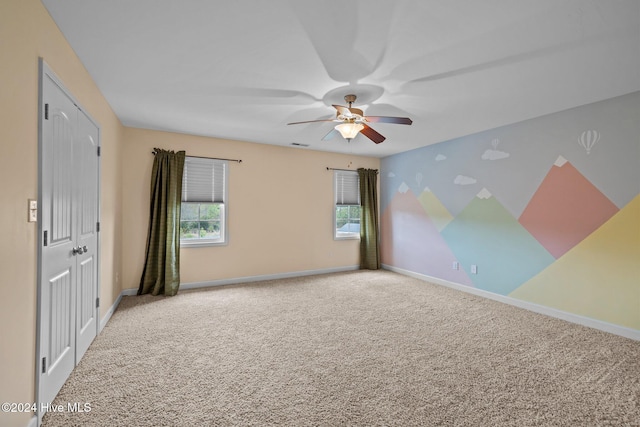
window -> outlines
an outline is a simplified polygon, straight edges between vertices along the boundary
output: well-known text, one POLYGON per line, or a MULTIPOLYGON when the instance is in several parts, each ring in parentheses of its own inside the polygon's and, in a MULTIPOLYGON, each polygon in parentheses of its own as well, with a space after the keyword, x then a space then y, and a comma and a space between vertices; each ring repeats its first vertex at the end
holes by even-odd
POLYGON ((183 175, 183 181, 180 228, 181 246, 200 246, 227 244, 226 209, 225 203, 227 198, 227 161, 195 157, 186 157, 183 175))
POLYGON ((335 202, 334 225, 334 239, 350 239, 359 238, 360 234, 360 214, 361 210, 360 203, 359 180, 358 173, 354 171, 350 171, 334 170, 334 188, 335 202))

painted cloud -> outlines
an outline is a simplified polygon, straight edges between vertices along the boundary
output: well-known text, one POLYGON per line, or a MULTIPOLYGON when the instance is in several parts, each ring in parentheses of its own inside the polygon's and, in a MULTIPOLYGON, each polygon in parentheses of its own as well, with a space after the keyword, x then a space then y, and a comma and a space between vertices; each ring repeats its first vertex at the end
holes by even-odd
POLYGON ((506 158, 510 156, 510 154, 499 150, 495 150, 487 149, 483 154, 481 158, 484 160, 497 160, 506 158))
POLYGON ((461 185, 469 185, 474 184, 478 181, 476 179, 471 177, 460 175, 458 175, 454 180, 454 184, 461 185))

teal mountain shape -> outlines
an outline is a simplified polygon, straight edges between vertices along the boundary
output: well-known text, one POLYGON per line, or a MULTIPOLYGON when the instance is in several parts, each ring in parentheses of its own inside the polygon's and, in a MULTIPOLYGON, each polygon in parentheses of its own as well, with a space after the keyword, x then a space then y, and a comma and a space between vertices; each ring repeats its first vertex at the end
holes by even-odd
POLYGON ((381 255, 383 263, 414 272, 473 287, 473 282, 469 279, 463 270, 455 270, 451 269, 453 261, 458 261, 414 194, 405 186, 401 186, 401 191, 397 192, 394 197, 381 216, 381 255))
POLYGON ((555 261, 554 257, 508 212, 501 203, 484 188, 441 232, 448 245, 477 288, 503 295, 507 295, 555 261), (471 265, 477 265, 477 274, 470 274, 471 265))

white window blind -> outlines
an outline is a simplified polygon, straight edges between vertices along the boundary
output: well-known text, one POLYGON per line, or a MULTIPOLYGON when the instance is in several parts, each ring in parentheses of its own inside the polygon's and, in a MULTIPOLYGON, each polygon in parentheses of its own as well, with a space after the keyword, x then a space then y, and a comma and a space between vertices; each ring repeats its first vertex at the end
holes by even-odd
POLYGON ((359 177, 357 172, 353 171, 349 171, 335 170, 335 205, 360 205, 359 177))
POLYGON ((185 157, 185 163, 183 175, 182 202, 208 203, 225 203, 225 172, 227 161, 206 158, 190 157, 185 157))

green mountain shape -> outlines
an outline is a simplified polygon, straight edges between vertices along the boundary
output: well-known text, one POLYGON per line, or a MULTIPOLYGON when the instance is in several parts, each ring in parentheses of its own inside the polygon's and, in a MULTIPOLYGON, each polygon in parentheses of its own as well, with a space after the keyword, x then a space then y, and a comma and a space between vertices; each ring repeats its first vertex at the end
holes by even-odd
POLYGON ((487 190, 483 189, 443 230, 441 234, 477 288, 503 295, 507 295, 555 261, 553 257, 487 190), (471 274, 471 265, 477 265, 477 274, 471 274))
POLYGON ((567 252, 553 264, 512 292, 509 296, 610 323, 640 330, 640 194, 605 223, 576 246, 567 252))
POLYGON ((429 188, 425 188, 425 190, 419 195, 418 200, 438 231, 442 231, 453 219, 453 217, 450 213, 437 197, 429 188))

